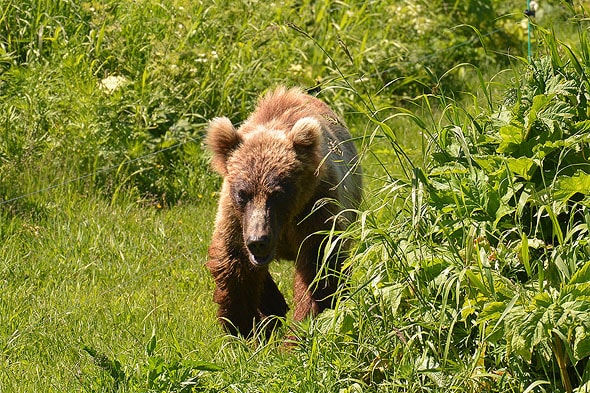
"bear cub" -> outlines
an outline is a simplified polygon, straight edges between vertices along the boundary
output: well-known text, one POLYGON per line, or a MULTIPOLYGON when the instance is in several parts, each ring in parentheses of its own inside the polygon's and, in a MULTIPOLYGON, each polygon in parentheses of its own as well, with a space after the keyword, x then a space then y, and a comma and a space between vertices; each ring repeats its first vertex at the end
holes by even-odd
POLYGON ((325 242, 331 230, 341 231, 353 220, 361 198, 361 171, 356 148, 345 125, 326 104, 296 88, 290 89, 279 87, 262 98, 255 110, 237 130, 227 117, 214 118, 209 125, 206 142, 212 153, 212 166, 223 178, 217 215, 206 264, 215 281, 214 301, 219 305, 218 320, 229 333, 248 336, 262 324, 268 334, 279 322, 272 316, 284 317, 288 309, 287 303, 269 273, 268 264, 276 258, 295 261, 294 296, 294 320, 299 321, 331 307, 345 253, 346 244, 334 247, 330 255, 325 255, 325 242))

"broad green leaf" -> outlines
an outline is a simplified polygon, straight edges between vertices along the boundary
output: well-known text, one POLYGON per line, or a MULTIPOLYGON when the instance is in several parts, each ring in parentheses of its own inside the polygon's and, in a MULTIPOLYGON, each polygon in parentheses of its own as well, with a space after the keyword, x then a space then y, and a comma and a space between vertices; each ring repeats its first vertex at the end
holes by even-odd
POLYGON ((540 316, 537 312, 523 317, 522 309, 520 309, 521 312, 513 316, 507 317, 505 325, 509 339, 511 352, 512 351, 521 357, 526 361, 531 362, 533 347, 532 341, 537 323, 540 316))
POLYGON ((515 174, 525 179, 526 180, 530 180, 536 168, 536 163, 532 158, 524 157, 515 158, 509 157, 507 160, 507 164, 510 170, 515 174))
POLYGON ((546 325, 550 318, 547 314, 548 308, 546 301, 551 299, 547 294, 542 293, 537 295, 533 301, 533 307, 526 310, 522 307, 514 308, 514 312, 507 316, 505 325, 507 334, 510 338, 511 348, 515 353, 522 357, 525 361, 530 362, 532 357, 532 353, 536 346, 547 341, 550 337, 550 332, 546 325))
POLYGON ((503 302, 488 302, 480 312, 477 319, 477 325, 485 324, 485 330, 486 340, 496 342, 502 338, 505 334, 502 321, 505 314, 510 311, 511 305, 507 305, 503 302))
POLYGON ((407 289, 402 285, 386 285, 380 288, 375 288, 373 292, 375 296, 383 301, 385 306, 390 309, 392 314, 396 313, 398 309, 402 299, 404 290, 407 289))
POLYGON ((152 335, 150 339, 146 345, 145 351, 148 356, 152 356, 155 352, 156 347, 157 343, 157 339, 155 333, 152 333, 152 335))
POLYGON ((534 319, 535 322, 534 327, 532 330, 532 336, 530 339, 531 346, 530 350, 534 349, 534 347, 545 341, 549 337, 548 330, 546 326, 547 313, 544 313, 539 310, 533 314, 536 318, 531 318, 531 323, 534 319))
POLYGON ((472 158, 485 172, 490 173, 497 171, 501 166, 501 160, 499 156, 485 155, 472 155, 471 159, 472 158))
POLYGON ((590 174, 578 170, 572 177, 564 177, 558 178, 554 186, 554 198, 558 200, 563 200, 571 198, 574 194, 578 193, 586 195, 590 194, 590 174))
POLYGON ((553 300, 549 294, 549 293, 545 292, 541 292, 537 294, 536 294, 533 299, 533 307, 538 308, 542 308, 546 309, 550 307, 551 304, 553 304, 553 300))
MULTIPOLYGON (((553 141, 546 141, 542 143, 538 142, 540 143, 535 143, 531 149, 533 153, 533 157, 539 162, 543 162, 543 159, 549 155, 553 152, 558 148, 557 144, 553 141)), ((526 145, 525 148, 529 148, 526 145)))
POLYGON ((506 154, 510 154, 518 151, 520 145, 524 139, 524 131, 522 127, 518 127, 513 125, 507 125, 500 128, 499 133, 502 140, 497 149, 497 152, 506 154))
POLYGON ((575 337, 573 345, 573 351, 575 359, 578 360, 590 356, 590 335, 588 330, 589 326, 583 324, 575 327, 575 337))
POLYGON ((506 304, 503 302, 490 302, 486 303, 482 310, 479 314, 478 319, 478 323, 489 321, 496 321, 499 319, 506 308, 506 304))
POLYGON ((582 135, 587 139, 590 138, 590 133, 588 133, 590 130, 590 120, 584 120, 582 121, 576 122, 573 126, 573 127, 576 132, 583 133, 582 135))
MULTIPOLYGON (((584 307, 588 307, 589 312, 590 310, 590 304, 586 304, 590 298, 590 281, 585 283, 579 283, 572 285, 564 285, 561 290, 560 295, 560 299, 564 302, 572 302, 573 300, 577 300, 584 303, 584 307)), ((581 309, 584 310, 583 306, 581 309)), ((570 307, 573 308, 573 306, 570 307)))
POLYGON ((469 316, 475 314, 477 310, 477 302, 471 298, 467 297, 464 302, 462 307, 460 311, 461 313, 461 321, 466 321, 469 316))
POLYGON ((556 95, 562 95, 560 96, 568 95, 572 95, 576 94, 577 86, 576 81, 572 80, 567 80, 559 75, 555 75, 547 81, 547 84, 545 88, 545 91, 548 96, 553 97, 556 95))
POLYGON ((489 295, 489 291, 483 283, 480 277, 479 273, 477 273, 477 274, 470 270, 465 270, 465 274, 468 278, 471 285, 476 287, 481 293, 489 295))
POLYGON ((222 367, 217 365, 213 363, 202 361, 186 361, 188 362, 183 362, 182 364, 185 368, 189 368, 193 370, 205 371, 209 371, 214 372, 223 370, 222 369, 222 367))
POLYGON ((579 320, 584 322, 586 321, 590 322, 590 283, 586 284, 576 285, 573 291, 571 286, 564 286, 571 292, 566 296, 561 296, 560 303, 563 308, 564 312, 571 313, 572 320, 579 320))
MULTIPOLYGON (((356 335, 356 331, 355 327, 357 322, 353 315, 349 313, 346 313, 342 318, 340 326, 340 333, 347 336, 352 337, 356 335)), ((393 314, 396 311, 392 311, 393 314)))
POLYGON ((534 121, 538 119, 538 114, 549 104, 551 100, 551 96, 543 94, 539 94, 534 97, 528 116, 528 126, 530 127, 534 122, 534 121))
POLYGON ((590 261, 588 261, 579 269, 573 274, 567 285, 584 284, 590 283, 590 261))
POLYGON ((498 208, 495 213, 495 219, 493 223, 493 228, 496 229, 501 219, 506 216, 514 213, 516 209, 508 204, 502 203, 498 208))
MULTIPOLYGON (((561 100, 554 94, 545 94, 535 96, 528 117, 529 134, 532 130, 533 124, 536 121, 540 121, 548 127, 552 135, 544 135, 542 136, 544 140, 555 140, 561 138, 561 133, 559 128, 554 127, 558 124, 565 124, 566 119, 571 119, 575 110, 569 103, 561 100), (556 130, 558 133, 553 134, 556 130)), ((527 135, 527 140, 530 137, 537 135, 527 135)))

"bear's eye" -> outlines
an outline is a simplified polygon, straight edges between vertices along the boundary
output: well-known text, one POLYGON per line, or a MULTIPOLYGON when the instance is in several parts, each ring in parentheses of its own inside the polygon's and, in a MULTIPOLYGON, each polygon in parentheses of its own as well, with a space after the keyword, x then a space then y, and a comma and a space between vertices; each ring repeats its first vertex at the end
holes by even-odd
POLYGON ((289 184, 281 184, 281 185, 274 187, 271 193, 271 196, 276 198, 287 197, 292 197, 293 195, 293 187, 289 184))
POLYGON ((234 191, 234 198, 237 204, 241 206, 245 205, 251 198, 249 192, 244 189, 239 189, 234 191))

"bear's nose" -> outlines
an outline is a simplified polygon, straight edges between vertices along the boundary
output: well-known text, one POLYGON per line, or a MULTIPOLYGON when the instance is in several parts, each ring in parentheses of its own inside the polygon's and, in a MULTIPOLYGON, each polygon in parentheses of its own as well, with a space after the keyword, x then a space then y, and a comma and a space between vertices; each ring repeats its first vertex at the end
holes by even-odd
POLYGON ((267 234, 262 236, 252 236, 248 238, 246 244, 249 250, 253 255, 263 257, 268 255, 270 250, 270 238, 267 234))

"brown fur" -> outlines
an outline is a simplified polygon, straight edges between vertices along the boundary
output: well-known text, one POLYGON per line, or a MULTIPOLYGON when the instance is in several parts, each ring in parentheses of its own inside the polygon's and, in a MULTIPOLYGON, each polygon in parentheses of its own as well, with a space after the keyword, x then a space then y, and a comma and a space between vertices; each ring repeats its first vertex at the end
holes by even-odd
MULTIPOLYGON (((240 128, 236 130, 227 117, 211 120, 206 141, 213 154, 212 165, 224 178, 207 266, 215 279, 214 301, 219 304, 218 316, 223 326, 233 334, 249 335, 259 322, 273 316, 284 317, 289 308, 268 271, 268 263, 276 258, 295 260, 294 301, 295 305, 294 320, 299 321, 310 315, 314 315, 331 306, 338 279, 325 271, 339 271, 345 254, 339 253, 323 258, 323 243, 327 235, 315 233, 332 229, 343 230, 354 217, 352 211, 340 212, 358 207, 361 197, 361 174, 356 149, 344 124, 327 105, 297 89, 278 88, 260 100, 257 108, 240 128), (324 200, 332 200, 338 203, 317 203, 324 200), (322 263, 328 260, 328 270, 322 263)), ((267 328, 271 329, 277 324, 276 320, 270 320, 267 328)))

